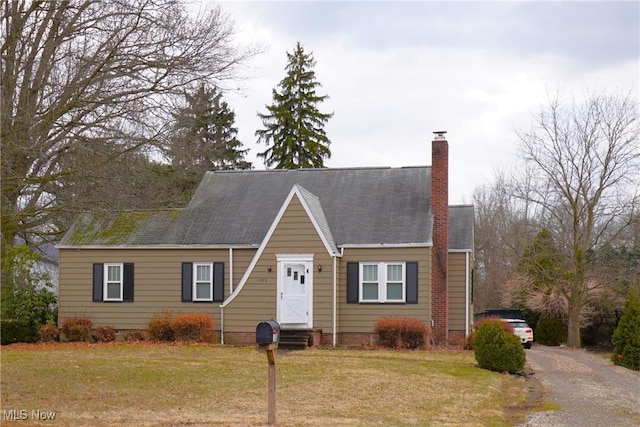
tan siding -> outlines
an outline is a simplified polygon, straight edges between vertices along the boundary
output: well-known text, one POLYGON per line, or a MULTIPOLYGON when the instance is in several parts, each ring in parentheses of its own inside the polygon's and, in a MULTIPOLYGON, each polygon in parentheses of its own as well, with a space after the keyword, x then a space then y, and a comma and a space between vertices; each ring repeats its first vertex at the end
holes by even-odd
POLYGON ((465 314, 466 296, 466 253, 449 253, 449 282, 448 286, 449 294, 449 331, 465 331, 466 313, 465 314))
POLYGON ((332 291, 333 265, 332 260, 298 198, 294 197, 287 208, 243 288, 237 296, 224 310, 224 332, 253 332, 258 322, 266 320, 276 320, 277 266, 276 254, 314 254, 313 283, 313 328, 321 328, 325 333, 332 332, 332 291), (319 264, 324 265, 321 273, 315 267, 319 264), (268 273, 268 266, 273 270, 268 273))
MULTIPOLYGON (((255 249, 233 249, 233 288, 235 289, 239 284, 252 259, 256 252, 257 248, 255 249)), ((230 294, 228 286, 224 289, 226 289, 225 296, 230 294)), ((229 278, 226 276, 226 280, 228 283, 229 278)))
POLYGON ((349 248, 344 250, 344 255, 339 261, 340 265, 339 272, 339 291, 338 295, 339 305, 339 322, 338 332, 345 333, 364 333, 373 332, 373 326, 377 319, 384 316, 399 316, 420 318, 429 324, 431 317, 431 248, 419 247, 407 248, 379 248, 371 249, 349 248), (346 304, 346 286, 347 280, 346 275, 348 262, 389 262, 392 261, 418 261, 418 304, 346 304))
MULTIPOLYGON (((225 262, 225 282, 228 281, 229 265, 228 250, 194 249, 60 249, 59 321, 63 322, 65 318, 81 315, 91 317, 95 326, 110 325, 118 329, 145 329, 151 316, 164 309, 184 313, 204 312, 213 316, 219 328, 220 316, 219 303, 181 303, 181 262, 225 262), (92 302, 92 285, 93 263, 109 263, 107 262, 134 263, 134 303, 116 303, 92 302)), ((225 295, 228 295, 228 283, 225 283, 225 295)))

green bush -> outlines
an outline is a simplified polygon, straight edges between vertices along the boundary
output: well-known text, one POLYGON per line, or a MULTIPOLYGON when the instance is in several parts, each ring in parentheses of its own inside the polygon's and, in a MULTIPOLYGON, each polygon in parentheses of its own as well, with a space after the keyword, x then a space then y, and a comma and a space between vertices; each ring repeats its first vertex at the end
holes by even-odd
POLYGON ((174 331, 172 325, 173 320, 175 316, 173 312, 168 310, 164 310, 154 316, 149 320, 147 331, 150 339, 154 341, 163 341, 170 342, 175 340, 174 331))
POLYGON ((6 261, 10 263, 9 269, 13 274, 13 282, 3 287, 1 294, 2 305, 1 316, 3 320, 14 320, 20 322, 5 327, 9 329, 9 338, 1 342, 34 342, 38 340, 40 327, 48 323, 54 323, 57 319, 57 308, 56 295, 51 291, 52 287, 49 276, 45 273, 39 272, 37 268, 37 263, 41 258, 40 254, 25 245, 21 245, 10 249, 6 261))
POLYGON ((567 336, 567 327, 560 319, 541 319, 536 326, 535 331, 535 341, 540 344, 550 346, 557 346, 566 342, 567 336))
POLYGON ((481 323, 474 334, 473 343, 475 357, 481 368, 497 372, 507 372, 512 373, 517 372, 523 369, 526 360, 524 350, 518 337, 505 329, 503 322, 497 319, 489 319, 481 323))
POLYGON ((388 348, 398 348, 413 349, 424 348, 428 341, 431 330, 424 321, 418 319, 397 317, 384 317, 377 320, 374 326, 374 331, 377 335, 377 341, 380 346, 388 348))
POLYGON ((60 331, 66 340, 72 342, 90 342, 92 339, 92 331, 91 333, 92 323, 91 319, 84 317, 72 317, 65 320, 60 331))
POLYGON ((624 313, 613 335, 612 340, 614 347, 612 361, 616 364, 635 370, 640 370, 640 298, 637 288, 632 287, 625 302, 624 309, 624 313))
POLYGON ((0 341, 1 345, 5 345, 20 342, 35 342, 37 339, 37 335, 35 334, 31 325, 28 321, 24 320, 10 319, 2 319, 0 322, 0 341))

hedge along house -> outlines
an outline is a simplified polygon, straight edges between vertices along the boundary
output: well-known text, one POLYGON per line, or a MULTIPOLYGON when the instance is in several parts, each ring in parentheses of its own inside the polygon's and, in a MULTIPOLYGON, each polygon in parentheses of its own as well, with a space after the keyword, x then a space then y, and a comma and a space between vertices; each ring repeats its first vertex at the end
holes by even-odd
POLYGON ((316 344, 348 345, 372 343, 375 320, 386 315, 419 318, 432 326, 435 342, 446 342, 450 335, 468 335, 472 319, 473 206, 448 206, 448 144, 442 133, 432 141, 432 166, 399 168, 361 168, 207 172, 186 209, 115 212, 105 216, 81 215, 59 243, 60 259, 59 321, 74 316, 91 316, 94 326, 110 325, 122 331, 146 328, 150 318, 165 309, 183 313, 207 313, 213 317, 222 343, 253 344, 258 322, 276 319, 283 328, 310 331, 316 344))

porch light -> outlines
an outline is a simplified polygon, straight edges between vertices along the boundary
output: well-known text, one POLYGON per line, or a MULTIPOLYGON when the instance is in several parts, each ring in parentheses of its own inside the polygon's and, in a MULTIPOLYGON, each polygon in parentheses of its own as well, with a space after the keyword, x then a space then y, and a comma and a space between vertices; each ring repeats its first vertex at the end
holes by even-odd
POLYGON ((322 264, 318 264, 317 267, 318 272, 321 272, 322 270, 322 264))
POLYGON ((267 266, 267 270, 269 273, 272 272, 272 267, 273 266, 269 265, 267 266))

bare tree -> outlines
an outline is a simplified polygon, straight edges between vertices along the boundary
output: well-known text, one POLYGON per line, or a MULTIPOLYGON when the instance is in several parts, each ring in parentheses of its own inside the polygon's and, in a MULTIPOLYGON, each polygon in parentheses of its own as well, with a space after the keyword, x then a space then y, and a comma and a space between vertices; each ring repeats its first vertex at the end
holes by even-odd
MULTIPOLYGON (((81 185, 74 177, 98 164, 114 162, 120 154, 148 146, 163 137, 173 98, 205 81, 223 88, 225 81, 236 77, 238 65, 258 51, 252 48, 240 48, 233 43, 234 26, 219 8, 208 9, 193 19, 179 0, 113 0, 27 1, 4 0, 0 7, 2 68, 0 74, 2 88, 0 104, 2 151, 2 259, 17 234, 30 243, 50 240, 62 230, 54 225, 61 210, 75 210, 74 206, 61 206, 56 194, 64 180, 66 185, 81 185), (87 154, 88 164, 68 160, 79 152, 87 154)), ((3 269, 3 284, 10 280, 10 275, 3 269)))
POLYGON ((600 250, 615 240, 631 225, 640 200, 639 186, 640 178, 640 151, 637 101, 630 95, 589 95, 584 102, 572 101, 568 106, 558 97, 552 98, 536 118, 530 131, 518 133, 523 159, 534 167, 535 174, 531 176, 531 185, 519 192, 520 197, 537 205, 545 219, 545 225, 553 234, 570 273, 570 278, 566 293, 568 316, 568 346, 580 347, 580 320, 592 294, 592 267, 600 250))
POLYGON ((489 186, 480 187, 474 190, 473 197, 476 215, 475 221, 476 263, 475 270, 477 274, 474 287, 474 304, 476 311, 503 306, 502 289, 516 271, 521 254, 532 237, 531 229, 526 216, 527 206, 513 197, 515 182, 506 172, 497 171, 495 175, 495 182, 489 186))

